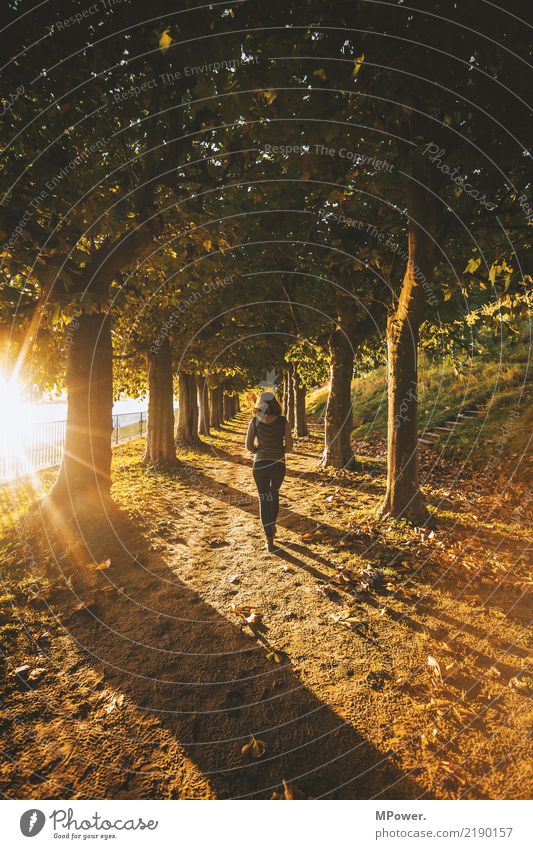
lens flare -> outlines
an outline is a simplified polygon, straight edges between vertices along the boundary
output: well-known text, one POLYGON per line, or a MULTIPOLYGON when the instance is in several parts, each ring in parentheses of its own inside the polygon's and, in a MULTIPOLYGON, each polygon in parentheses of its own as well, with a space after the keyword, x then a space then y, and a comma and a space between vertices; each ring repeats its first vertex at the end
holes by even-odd
POLYGON ((26 444, 30 406, 25 399, 20 385, 17 381, 0 374, 0 478, 8 479, 22 473, 29 473, 26 444))

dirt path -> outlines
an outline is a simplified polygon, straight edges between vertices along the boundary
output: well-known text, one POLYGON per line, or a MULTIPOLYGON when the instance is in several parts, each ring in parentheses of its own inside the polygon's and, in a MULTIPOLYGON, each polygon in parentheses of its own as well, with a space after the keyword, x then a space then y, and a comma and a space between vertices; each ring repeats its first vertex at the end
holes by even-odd
POLYGON ((5 669, 5 699, 0 717, 3 739, 2 790, 7 797, 64 798, 270 798, 287 783, 297 796, 348 798, 485 797, 518 798, 528 793, 528 708, 531 682, 524 627, 528 612, 523 602, 525 534, 509 541, 496 521, 485 551, 468 553, 466 536, 482 548, 467 510, 460 512, 465 529, 452 532, 454 521, 444 509, 435 538, 425 539, 402 527, 379 528, 368 519, 383 490, 383 466, 376 460, 363 474, 332 477, 316 471, 320 433, 298 442, 283 488, 279 526, 282 549, 276 556, 263 551, 250 465, 242 450, 245 422, 244 417, 222 428, 203 450, 189 452, 175 475, 148 473, 139 465, 140 443, 120 447, 115 458, 115 497, 119 507, 106 526, 85 526, 85 552, 73 547, 65 554, 65 532, 60 526, 38 553, 49 579, 24 577, 23 562, 4 575, 5 669), (234 607, 257 609, 259 626, 250 626, 234 607), (495 580, 495 562, 508 575, 512 560, 511 580, 495 580), (468 584, 469 557, 478 579, 468 584), (243 752, 252 735, 261 742, 243 752))

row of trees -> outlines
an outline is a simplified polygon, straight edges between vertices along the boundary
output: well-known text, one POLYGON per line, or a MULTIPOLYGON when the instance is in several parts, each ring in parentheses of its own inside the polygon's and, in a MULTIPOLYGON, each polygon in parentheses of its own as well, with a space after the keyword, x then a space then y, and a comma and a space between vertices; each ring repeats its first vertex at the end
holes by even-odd
POLYGON ((4 109, 1 219, 2 257, 1 305, 7 362, 39 387, 66 386, 68 411, 65 459, 52 495, 60 505, 110 491, 112 396, 148 391, 151 420, 146 458, 155 463, 174 463, 173 387, 177 378, 180 409, 177 438, 188 444, 225 416, 219 392, 234 397, 282 366, 295 393, 287 411, 300 435, 305 432, 305 387, 329 378, 323 463, 328 466, 348 467, 353 459, 351 383, 356 362, 388 352, 388 475, 382 514, 424 522, 428 516, 417 472, 417 395, 419 346, 448 351, 451 341, 474 350, 476 322, 497 317, 503 324, 527 308, 529 278, 523 264, 531 248, 531 225, 524 199, 530 188, 526 131, 531 116, 526 69, 532 51, 520 19, 499 10, 479 28, 479 2, 434 2, 430 11, 361 2, 330 5, 306 0, 292 9, 281 3, 225 3, 209 6, 153 0, 148 22, 130 0, 67 27, 53 26, 84 10, 81 0, 58 1, 50 22, 28 2, 12 2, 11 44, 25 46, 6 59, 5 90, 24 92, 4 109), (197 391, 200 398, 199 423, 195 423, 197 391))

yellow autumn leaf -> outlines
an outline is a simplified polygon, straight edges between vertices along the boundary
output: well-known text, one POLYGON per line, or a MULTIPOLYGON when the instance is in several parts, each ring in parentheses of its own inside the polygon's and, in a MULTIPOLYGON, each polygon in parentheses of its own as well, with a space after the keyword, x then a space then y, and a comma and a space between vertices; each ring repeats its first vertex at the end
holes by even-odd
POLYGON ((275 98, 276 100, 277 94, 273 91, 267 90, 262 92, 263 97, 269 106, 270 105, 274 102, 275 98))
POLYGON ((111 559, 109 558, 97 564, 96 563, 90 564, 90 568, 100 571, 104 571, 110 568, 111 564, 111 559))
POLYGON ((365 59, 365 55, 363 52, 361 55, 354 60, 354 66, 353 77, 355 78, 358 74, 361 67, 365 59))
POLYGON ((170 28, 166 28, 161 35, 159 39, 159 47, 162 54, 165 54, 168 50, 173 40, 169 33, 170 33, 170 28))

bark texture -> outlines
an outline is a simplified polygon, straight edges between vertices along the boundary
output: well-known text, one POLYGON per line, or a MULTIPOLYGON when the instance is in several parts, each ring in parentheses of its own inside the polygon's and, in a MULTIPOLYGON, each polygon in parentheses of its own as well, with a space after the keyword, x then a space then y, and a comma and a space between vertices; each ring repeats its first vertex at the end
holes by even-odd
POLYGON ((199 413, 199 421, 198 430, 200 435, 209 436, 210 434, 210 414, 209 389, 205 378, 200 378, 198 389, 199 413))
POLYGON ((225 393, 223 395, 223 417, 226 422, 232 418, 233 418, 233 397, 225 393))
POLYGON ((434 237, 436 230, 434 204, 427 190, 410 180, 407 190, 409 220, 408 243, 408 261, 395 311, 388 318, 387 329, 388 431, 387 492, 380 513, 384 516, 407 519, 416 524, 428 523, 430 517, 419 485, 417 456, 418 452, 417 418, 418 398, 418 352, 419 330, 424 314, 426 294, 433 268, 435 249, 434 237))
POLYGON ((211 427, 219 427, 223 422, 223 394, 221 386, 210 391, 210 423, 211 427))
POLYGON ((354 351, 351 333, 352 333, 354 306, 353 299, 340 294, 337 298, 337 324, 330 337, 329 344, 330 374, 330 382, 325 421, 325 441, 322 465, 337 468, 344 468, 353 464, 353 452, 351 446, 351 434, 353 423, 353 416, 351 396, 351 384, 353 375, 354 351))
POLYGON ((85 501, 106 500, 109 496, 111 481, 111 449, 113 392, 112 379, 112 350, 110 317, 103 312, 90 315, 81 315, 76 321, 76 327, 70 327, 66 379, 68 399, 65 445, 59 474, 51 494, 53 500, 62 502, 67 506, 81 498, 85 501))
POLYGON ((295 430, 295 434, 299 437, 304 437, 308 435, 308 432, 306 418, 306 388, 303 384, 296 370, 295 369, 293 380, 294 388, 295 430))
POLYGON ((294 369, 292 365, 290 365, 287 373, 286 386, 287 397, 286 400, 286 417, 292 431, 295 425, 295 393, 293 376, 294 374, 294 369))
MULTIPOLYGON (((67 327, 68 344, 66 377, 67 399, 67 416, 64 452, 58 477, 50 494, 54 506, 79 513, 83 509, 94 510, 95 502, 108 499, 111 485, 111 440, 112 430, 113 378, 111 324, 108 312, 101 308, 99 312, 83 314, 67 327)), ((77 293, 90 294, 92 306, 106 302, 112 281, 137 258, 141 257, 150 247, 154 238, 151 228, 141 226, 101 245, 91 256, 77 282, 77 293)), ((65 292, 72 298, 72 290, 65 292)))
POLYGON ((148 377, 148 385, 149 397, 146 448, 144 459, 144 463, 158 467, 172 467, 177 463, 174 436, 174 407, 172 361, 171 347, 167 338, 161 344, 146 354, 148 377))
POLYGON ((179 386, 179 397, 178 420, 176 439, 176 443, 183 445, 194 445, 200 442, 198 434, 198 416, 197 383, 195 375, 184 371, 180 371, 178 376, 179 386))

